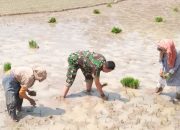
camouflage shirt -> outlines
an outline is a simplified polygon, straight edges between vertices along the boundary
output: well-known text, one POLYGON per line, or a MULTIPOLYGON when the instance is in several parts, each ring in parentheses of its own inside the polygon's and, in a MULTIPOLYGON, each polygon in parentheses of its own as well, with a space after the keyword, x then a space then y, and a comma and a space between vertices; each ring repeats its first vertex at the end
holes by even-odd
POLYGON ((102 55, 94 52, 86 51, 79 51, 74 53, 73 53, 70 55, 68 61, 70 66, 71 65, 78 65, 78 67, 82 68, 86 71, 87 69, 87 71, 91 71, 93 75, 98 77, 100 76, 100 72, 102 69, 103 65, 106 61, 105 57, 102 55))

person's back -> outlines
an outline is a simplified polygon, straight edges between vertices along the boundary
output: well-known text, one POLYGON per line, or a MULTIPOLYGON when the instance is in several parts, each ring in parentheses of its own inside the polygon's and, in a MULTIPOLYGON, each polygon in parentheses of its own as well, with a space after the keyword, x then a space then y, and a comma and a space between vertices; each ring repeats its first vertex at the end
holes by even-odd
POLYGON ((24 67, 17 67, 12 69, 11 72, 15 77, 17 81, 22 85, 20 86, 24 85, 28 88, 32 86, 34 84, 35 80, 34 74, 33 73, 33 69, 30 67, 26 67, 22 66, 24 67))
POLYGON ((84 68, 84 69, 88 68, 86 69, 90 69, 95 73, 93 74, 97 74, 94 72, 102 70, 103 65, 106 61, 105 57, 102 55, 98 53, 87 51, 79 51, 75 53, 78 55, 78 64, 80 68, 84 68))

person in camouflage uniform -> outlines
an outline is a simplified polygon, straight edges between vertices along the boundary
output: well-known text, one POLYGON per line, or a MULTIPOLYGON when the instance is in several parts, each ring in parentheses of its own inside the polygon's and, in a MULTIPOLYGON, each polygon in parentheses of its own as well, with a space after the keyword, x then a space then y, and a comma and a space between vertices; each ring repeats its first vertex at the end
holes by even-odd
POLYGON ((104 99, 108 98, 104 95, 104 93, 102 89, 103 86, 102 85, 99 81, 100 71, 107 72, 105 73, 112 71, 115 67, 115 63, 112 61, 106 61, 105 57, 102 55, 94 52, 86 51, 79 51, 69 55, 68 60, 68 65, 69 63, 67 74, 66 85, 63 97, 65 98, 67 94, 75 79, 78 69, 81 69, 82 72, 85 77, 87 92, 90 92, 92 87, 93 79, 94 79, 97 89, 103 99, 104 99))

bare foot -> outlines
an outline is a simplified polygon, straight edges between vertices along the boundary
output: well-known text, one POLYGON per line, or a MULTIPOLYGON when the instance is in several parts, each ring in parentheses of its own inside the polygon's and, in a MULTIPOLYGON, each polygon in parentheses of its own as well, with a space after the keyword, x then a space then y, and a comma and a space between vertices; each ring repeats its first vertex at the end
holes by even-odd
POLYGON ((86 89, 85 94, 90 95, 91 95, 92 90, 91 92, 91 90, 87 90, 86 89))
POLYGON ((86 90, 87 93, 90 93, 91 92, 91 88, 90 90, 86 90))
POLYGON ((101 98, 106 101, 108 100, 108 96, 104 95, 101 95, 101 98))

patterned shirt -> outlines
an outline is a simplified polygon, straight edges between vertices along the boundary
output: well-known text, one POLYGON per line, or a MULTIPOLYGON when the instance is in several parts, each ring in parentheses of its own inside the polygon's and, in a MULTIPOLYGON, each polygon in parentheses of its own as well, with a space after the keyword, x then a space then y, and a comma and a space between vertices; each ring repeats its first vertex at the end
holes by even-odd
POLYGON ((94 75, 94 76, 98 77, 100 76, 100 72, 102 69, 103 65, 106 61, 105 57, 102 55, 94 52, 86 51, 79 51, 71 54, 69 60, 70 58, 69 63, 72 64, 77 64, 79 67, 84 69, 85 70, 91 71, 94 75))

